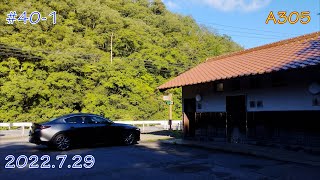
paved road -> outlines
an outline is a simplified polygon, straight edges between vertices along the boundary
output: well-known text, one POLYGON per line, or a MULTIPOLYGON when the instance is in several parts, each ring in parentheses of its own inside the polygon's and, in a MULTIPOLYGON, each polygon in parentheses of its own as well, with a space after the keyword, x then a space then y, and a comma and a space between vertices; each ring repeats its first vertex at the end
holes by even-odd
POLYGON ((303 165, 288 163, 241 155, 206 150, 175 145, 162 144, 157 142, 143 143, 133 146, 105 146, 75 149, 65 152, 59 152, 47 149, 46 147, 33 145, 26 142, 22 141, 8 141, 0 143, 0 179, 70 179, 150 179, 163 179, 167 180, 174 179, 241 179, 301 179, 305 180, 310 179, 320 179, 320 167, 308 167, 303 165), (4 169, 6 162, 5 157, 10 154, 14 155, 16 158, 20 155, 25 155, 29 157, 34 154, 39 156, 38 164, 44 162, 39 158, 43 155, 48 155, 52 158, 49 164, 55 164, 57 168, 45 169, 30 169, 28 164, 26 168, 20 169, 16 168, 12 169, 4 169), (95 159, 95 165, 90 169, 83 168, 79 169, 70 169, 66 166, 72 164, 77 160, 70 160, 75 155, 80 155, 83 157, 87 155, 93 155, 95 159), (56 155, 67 153, 68 157, 62 169, 58 169, 59 161, 55 161, 56 155))

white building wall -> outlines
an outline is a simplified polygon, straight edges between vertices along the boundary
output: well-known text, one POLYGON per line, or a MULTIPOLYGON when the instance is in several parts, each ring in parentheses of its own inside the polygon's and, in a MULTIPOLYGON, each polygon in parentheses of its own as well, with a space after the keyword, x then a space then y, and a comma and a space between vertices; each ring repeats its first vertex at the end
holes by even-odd
POLYGON ((302 86, 300 87, 291 87, 275 88, 271 88, 263 90, 249 91, 247 97, 247 110, 250 111, 295 111, 316 110, 320 110, 320 106, 313 106, 312 100, 315 96, 308 92, 308 86, 302 86), (249 101, 263 101, 263 107, 250 108, 249 101))
POLYGON ((276 88, 272 89, 272 88, 267 89, 255 90, 251 90, 246 92, 228 93, 205 93, 200 96, 202 96, 201 105, 201 109, 197 108, 197 112, 226 112, 226 96, 246 95, 247 103, 247 111, 285 111, 316 110, 320 110, 320 106, 313 106, 312 101, 314 96, 309 93, 306 88, 301 87, 299 88, 293 88, 286 87, 282 88, 276 88), (256 104, 259 100, 263 102, 263 107, 257 107, 251 108, 249 103, 254 100, 256 104))
POLYGON ((197 107, 197 112, 224 112, 226 111, 225 100, 226 99, 224 94, 207 94, 202 97, 202 101, 200 102, 202 107, 199 110, 197 107))
POLYGON ((308 91, 308 87, 313 80, 310 80, 309 76, 304 77, 299 74, 297 75, 293 75, 288 77, 288 81, 286 86, 280 87, 271 87, 271 81, 266 80, 263 84, 264 87, 257 89, 248 89, 239 91, 229 92, 214 92, 213 85, 201 86, 203 87, 195 86, 189 86, 183 87, 183 98, 195 98, 196 94, 200 94, 202 98, 201 103, 197 101, 197 112, 226 112, 226 96, 246 95, 247 105, 247 111, 251 112, 258 111, 297 111, 316 110, 320 110, 320 106, 314 106, 312 102, 314 98, 318 98, 320 101, 320 95, 313 95, 308 91), (263 107, 258 107, 250 108, 250 101, 263 101, 263 107), (198 106, 198 103, 202 104, 200 110, 198 106))

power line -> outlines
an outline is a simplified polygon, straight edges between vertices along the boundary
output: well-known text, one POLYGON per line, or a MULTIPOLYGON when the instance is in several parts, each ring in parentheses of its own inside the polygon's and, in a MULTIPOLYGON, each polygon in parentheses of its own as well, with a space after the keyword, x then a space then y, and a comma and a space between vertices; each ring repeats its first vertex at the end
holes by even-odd
POLYGON ((254 38, 259 39, 263 39, 278 40, 279 38, 283 39, 285 38, 284 36, 280 36, 268 34, 264 34, 251 32, 238 31, 234 30, 223 29, 221 28, 217 29, 216 27, 208 26, 207 26, 209 29, 210 30, 218 31, 218 34, 222 35, 224 34, 230 36, 237 37, 254 38), (236 34, 228 33, 229 34, 223 33, 219 33, 219 30, 223 30, 237 33, 241 33, 240 34, 236 34), (249 36, 252 35, 254 36, 249 36))
POLYGON ((244 37, 249 38, 264 39, 277 40, 282 37, 279 36, 279 37, 272 36, 274 37, 269 36, 269 38, 267 35, 267 37, 263 35, 260 35, 256 34, 258 35, 257 37, 254 33, 253 36, 247 36, 252 34, 238 31, 234 31, 232 32, 242 33, 239 35, 240 34, 235 34, 227 33, 229 34, 223 33, 219 33, 216 35, 226 35, 232 37, 244 37), (247 34, 245 35, 242 34, 247 34))
POLYGON ((251 36, 240 35, 230 34, 225 34, 231 37, 233 36, 238 37, 252 38, 261 39, 268 39, 272 40, 273 39, 274 40, 279 38, 273 37, 275 38, 269 37, 265 37, 251 36))
POLYGON ((233 28, 242 29, 254 31, 257 31, 271 33, 281 34, 296 35, 300 35, 298 34, 287 33, 272 31, 264 30, 249 28, 240 27, 227 25, 220 24, 211 22, 198 21, 198 22, 208 24, 220 26, 233 28))
POLYGON ((239 29, 243 29, 253 31, 257 31, 271 33, 282 34, 293 35, 297 36, 295 35, 299 35, 301 34, 289 33, 280 32, 265 30, 256 29, 252 28, 248 28, 233 26, 221 24, 216 23, 212 22, 197 21, 197 22, 204 23, 204 25, 209 24, 219 26, 234 28, 239 29))
POLYGON ((210 29, 221 31, 220 30, 230 31, 229 32, 243 33, 253 35, 265 36, 263 37, 269 36, 275 38, 276 37, 283 38, 283 36, 271 35, 263 34, 259 33, 255 33, 240 31, 231 30, 225 29, 217 29, 213 27, 210 27, 210 29))

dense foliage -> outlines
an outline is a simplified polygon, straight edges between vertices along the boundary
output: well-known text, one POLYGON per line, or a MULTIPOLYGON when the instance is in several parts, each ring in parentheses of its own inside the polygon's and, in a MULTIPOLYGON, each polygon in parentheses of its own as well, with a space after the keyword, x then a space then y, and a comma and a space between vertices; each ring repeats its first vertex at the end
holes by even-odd
MULTIPOLYGON (((147 0, 52 0, 0 0, 0 43, 30 51, 36 55, 42 57, 40 61, 24 59, 17 57, 0 57, 0 121, 31 121, 40 122, 52 117, 71 112, 76 112, 81 108, 83 112, 101 113, 112 119, 166 119, 168 115, 168 108, 162 100, 163 93, 159 92, 156 87, 209 57, 241 49, 238 45, 231 41, 229 37, 217 35, 200 26, 189 16, 183 16, 169 12, 160 0, 151 1, 147 0), (12 25, 7 24, 6 15, 11 11, 17 11, 18 16, 25 10, 29 16, 32 11, 39 11, 42 16, 47 16, 49 21, 42 21, 34 26, 29 23, 16 22, 12 25), (57 11, 57 23, 53 26, 52 19, 47 15, 53 11, 57 11), (113 63, 110 62, 111 36, 113 37, 113 63)), ((181 89, 173 89, 175 103, 174 108, 174 119, 181 119, 181 89)))

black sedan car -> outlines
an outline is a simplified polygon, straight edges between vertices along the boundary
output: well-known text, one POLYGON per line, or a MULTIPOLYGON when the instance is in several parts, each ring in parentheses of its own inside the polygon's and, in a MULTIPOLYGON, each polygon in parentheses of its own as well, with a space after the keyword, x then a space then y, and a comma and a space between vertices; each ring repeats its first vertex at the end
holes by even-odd
POLYGON ((123 124, 115 123, 110 120, 95 114, 77 113, 79 114, 70 114, 59 117, 51 120, 51 121, 41 124, 34 123, 29 133, 29 142, 36 144, 40 144, 55 148, 59 150, 67 150, 76 145, 94 144, 103 143, 121 143, 125 145, 131 145, 137 143, 140 139, 140 129, 134 126, 123 124))

